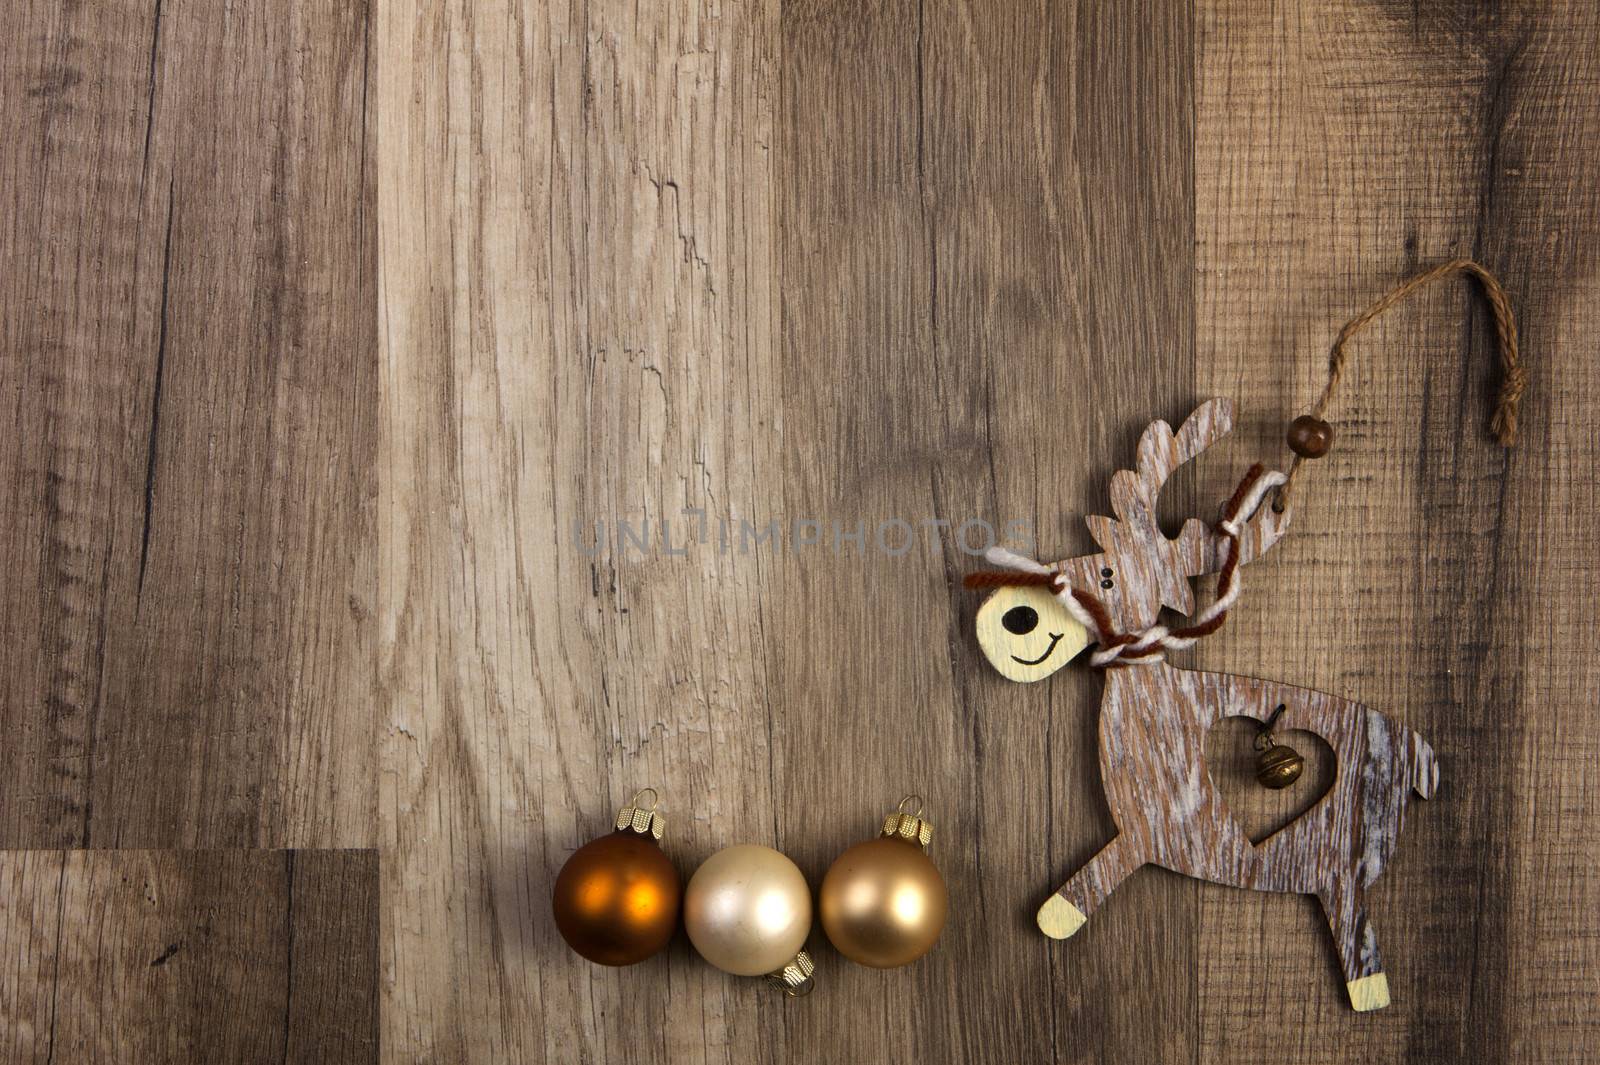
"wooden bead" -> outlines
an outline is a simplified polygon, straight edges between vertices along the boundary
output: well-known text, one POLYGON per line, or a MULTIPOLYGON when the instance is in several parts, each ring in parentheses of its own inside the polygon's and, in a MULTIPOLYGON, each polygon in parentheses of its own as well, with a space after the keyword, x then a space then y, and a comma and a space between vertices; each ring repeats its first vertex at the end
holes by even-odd
POLYGON ((1309 415, 1302 415, 1292 420, 1287 433, 1287 442, 1292 451, 1300 457, 1313 459, 1323 457, 1330 450, 1333 438, 1333 429, 1327 422, 1309 415))

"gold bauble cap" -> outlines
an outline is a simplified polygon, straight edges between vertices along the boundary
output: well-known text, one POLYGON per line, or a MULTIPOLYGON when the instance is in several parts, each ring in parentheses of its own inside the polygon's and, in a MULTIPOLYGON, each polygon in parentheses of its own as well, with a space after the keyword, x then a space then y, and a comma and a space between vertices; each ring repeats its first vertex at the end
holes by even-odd
POLYGON ((662 838, 664 827, 663 817, 656 809, 659 795, 653 787, 646 787, 636 792, 630 802, 619 811, 615 825, 617 831, 630 831, 650 836, 657 840, 662 838), (644 801, 648 795, 648 806, 644 801))
POLYGON ((923 801, 921 796, 913 794, 903 797, 895 811, 886 816, 881 835, 888 837, 895 837, 916 843, 925 849, 930 845, 933 825, 921 816, 923 801))

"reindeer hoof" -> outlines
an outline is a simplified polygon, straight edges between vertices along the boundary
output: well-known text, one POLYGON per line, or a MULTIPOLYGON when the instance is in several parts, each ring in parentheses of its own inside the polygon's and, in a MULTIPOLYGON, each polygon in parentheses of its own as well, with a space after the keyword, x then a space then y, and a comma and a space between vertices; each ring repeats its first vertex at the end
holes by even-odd
POLYGON ((1059 895, 1053 895, 1039 910, 1036 918, 1039 928, 1048 936, 1055 939, 1065 939, 1076 933, 1086 921, 1086 916, 1072 903, 1059 895))
POLYGON ((1387 981, 1386 974, 1380 972, 1360 978, 1347 984, 1348 991, 1353 1009, 1359 1012, 1371 1011, 1389 1006, 1391 1001, 1387 981))

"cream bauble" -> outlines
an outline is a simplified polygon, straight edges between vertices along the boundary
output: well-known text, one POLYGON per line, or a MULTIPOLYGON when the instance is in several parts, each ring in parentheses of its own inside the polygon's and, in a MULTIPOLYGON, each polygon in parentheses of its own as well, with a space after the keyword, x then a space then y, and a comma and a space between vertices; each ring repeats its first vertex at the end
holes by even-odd
POLYGON ((694 947, 711 964, 731 974, 751 976, 775 973, 793 961, 803 946, 812 924, 811 892, 799 868, 781 852, 759 845, 733 845, 710 856, 694 873, 684 893, 683 924, 694 947))

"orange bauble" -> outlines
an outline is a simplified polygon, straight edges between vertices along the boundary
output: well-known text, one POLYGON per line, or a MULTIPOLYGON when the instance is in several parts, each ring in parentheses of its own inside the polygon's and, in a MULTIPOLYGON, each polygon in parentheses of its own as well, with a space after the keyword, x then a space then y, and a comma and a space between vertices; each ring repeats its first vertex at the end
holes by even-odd
POLYGON ((625 828, 586 844, 574 853, 559 872, 553 891, 554 917, 560 933, 575 952, 593 962, 616 967, 644 961, 667 945, 676 928, 682 895, 679 874, 651 836, 625 828))

